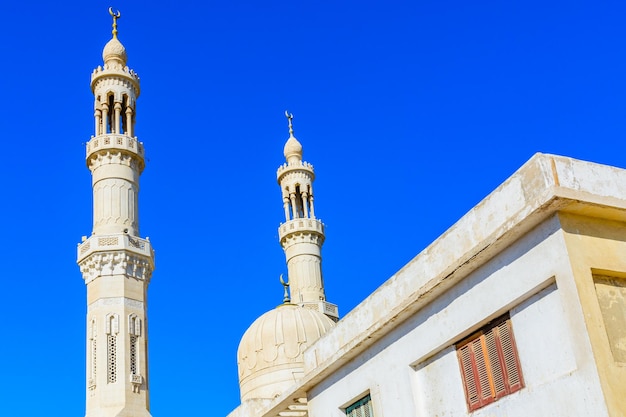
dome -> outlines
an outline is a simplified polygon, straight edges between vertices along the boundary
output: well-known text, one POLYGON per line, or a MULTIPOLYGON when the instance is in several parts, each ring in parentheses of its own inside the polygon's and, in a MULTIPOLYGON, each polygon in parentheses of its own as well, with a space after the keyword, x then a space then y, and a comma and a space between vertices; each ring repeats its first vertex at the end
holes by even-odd
POLYGON ((127 56, 125 47, 122 44, 117 38, 118 37, 113 37, 104 47, 102 56, 105 63, 110 60, 116 60, 121 62, 122 66, 125 66, 127 61, 127 56))
POLYGON ((334 326, 334 322, 321 312, 292 304, 283 304, 259 317, 247 330, 243 336, 239 345, 237 356, 241 397, 242 401, 254 398, 273 398, 295 383, 294 377, 303 376, 303 354, 304 350, 334 326))
POLYGON ((302 154, 303 148, 299 141, 292 135, 287 141, 284 147, 284 156, 288 162, 294 161, 298 161, 302 160, 302 154))

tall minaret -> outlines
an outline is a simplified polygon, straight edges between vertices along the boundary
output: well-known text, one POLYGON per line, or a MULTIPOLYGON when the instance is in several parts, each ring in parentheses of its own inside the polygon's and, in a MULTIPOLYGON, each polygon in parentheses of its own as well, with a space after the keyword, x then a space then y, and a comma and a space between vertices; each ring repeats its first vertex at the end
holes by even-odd
POLYGON ((87 287, 87 388, 86 417, 149 417, 149 398, 146 313, 147 309, 147 288, 154 266, 154 256, 150 241, 139 237, 138 205, 139 177, 144 168, 144 147, 134 135, 136 100, 140 92, 138 75, 126 66, 127 57, 125 48, 117 38, 117 23, 120 13, 109 9, 113 22, 113 36, 103 49, 104 66, 94 70, 91 77, 91 88, 95 98, 95 132, 86 146, 86 163, 92 174, 93 202, 93 233, 78 246, 78 263, 87 287))
POLYGON ((287 161, 277 170, 277 179, 282 191, 285 220, 279 227, 279 237, 281 245, 285 252, 288 269, 289 285, 291 292, 291 302, 307 308, 311 308, 320 311, 334 320, 338 320, 338 309, 336 305, 326 302, 321 264, 321 250, 325 237, 323 223, 315 217, 314 205, 313 182, 315 178, 313 166, 302 160, 302 146, 294 135, 292 121, 294 115, 284 112, 289 122, 289 137, 284 147, 284 155, 287 161))

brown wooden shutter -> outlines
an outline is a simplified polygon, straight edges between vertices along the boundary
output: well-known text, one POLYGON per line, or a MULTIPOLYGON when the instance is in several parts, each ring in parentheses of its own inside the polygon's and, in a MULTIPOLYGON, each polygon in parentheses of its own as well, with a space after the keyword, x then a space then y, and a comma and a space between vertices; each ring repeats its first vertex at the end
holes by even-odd
POLYGON ((479 395, 476 380, 477 380, 474 361, 469 342, 458 349, 458 355, 461 368, 466 397, 469 409, 472 410, 476 408, 480 405, 479 395))
POLYGON ((509 393, 519 390, 524 386, 519 359, 516 348, 512 331, 510 320, 507 320, 498 325, 499 336, 504 364, 504 368, 506 372, 506 377, 509 393))
POLYGON ((487 404, 493 400, 490 377, 490 365, 487 359, 485 352, 486 349, 484 335, 480 336, 471 343, 477 369, 477 373, 480 399, 480 406, 487 404))
POLYGON ((478 409, 504 396, 523 388, 523 380, 509 317, 508 314, 493 321, 469 338, 457 345, 457 351, 469 412, 478 409))
POLYGON ((488 348, 488 358, 492 369, 493 393, 494 398, 500 398, 508 393, 506 381, 503 369, 504 365, 502 358, 499 340, 497 333, 494 328, 485 335, 488 348))

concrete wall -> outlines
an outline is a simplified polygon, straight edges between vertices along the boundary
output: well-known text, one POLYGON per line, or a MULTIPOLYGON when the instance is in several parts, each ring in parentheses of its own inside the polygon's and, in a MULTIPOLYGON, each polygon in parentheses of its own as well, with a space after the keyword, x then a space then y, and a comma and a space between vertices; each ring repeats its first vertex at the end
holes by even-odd
MULTIPOLYGON (((466 416, 468 412, 454 344, 493 319, 506 312, 510 313, 526 388, 474 412, 474 416, 500 415, 513 417, 533 415, 608 416, 575 282, 558 215, 554 215, 468 275, 456 285, 393 330, 309 391, 309 417, 339 417, 344 415, 341 409, 370 392, 376 417, 415 416, 466 416)), ((408 270, 402 280, 421 279, 418 271, 408 270)))
POLYGON ((607 406, 611 416, 620 417, 626 415, 626 363, 623 356, 626 351, 626 284, 626 223, 574 215, 566 214, 561 216, 568 253, 571 260, 577 289, 580 295, 586 328, 593 348, 593 355, 598 367, 601 382, 607 406), (602 290, 594 285, 594 278, 609 277, 615 286, 602 290), (602 308, 610 314, 603 316, 602 308))

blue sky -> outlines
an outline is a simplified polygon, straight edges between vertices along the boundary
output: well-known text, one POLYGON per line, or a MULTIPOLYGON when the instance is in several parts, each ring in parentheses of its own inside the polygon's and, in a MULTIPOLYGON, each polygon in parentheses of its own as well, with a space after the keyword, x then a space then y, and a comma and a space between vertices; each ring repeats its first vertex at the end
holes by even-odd
POLYGON ((3 158, 0 168, 4 191, 0 212, 5 232, 0 247, 3 331, 0 416, 85 415, 85 287, 76 263, 76 244, 91 231, 91 178, 84 159, 84 144, 93 133, 93 99, 89 87, 91 70, 102 63, 101 50, 112 34, 108 6, 120 9, 119 38, 128 50, 128 64, 141 76, 136 132, 145 145, 148 161, 140 185, 141 236, 149 236, 156 250, 156 270, 149 288, 149 341, 152 414, 156 416, 224 416, 239 404, 236 351, 241 336, 256 317, 283 301, 278 275, 287 271, 276 229, 284 216, 275 174, 288 133, 284 110, 294 113, 294 132, 304 147, 304 159, 316 166, 316 214, 326 225, 323 266, 328 301, 338 304, 342 317, 443 232, 537 152, 553 153, 626 168, 626 3, 619 1, 385 1, 351 0, 303 2, 282 0, 222 2, 119 1, 115 4, 100 1, 12 2, 2 5, 4 40, 0 46, 2 65, 0 112, 3 158))

